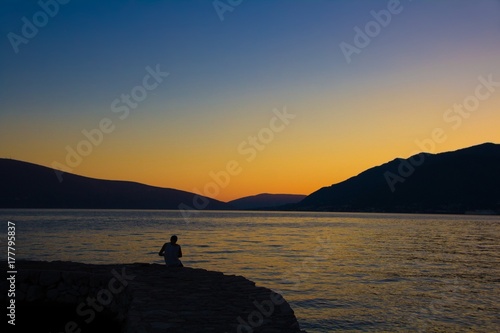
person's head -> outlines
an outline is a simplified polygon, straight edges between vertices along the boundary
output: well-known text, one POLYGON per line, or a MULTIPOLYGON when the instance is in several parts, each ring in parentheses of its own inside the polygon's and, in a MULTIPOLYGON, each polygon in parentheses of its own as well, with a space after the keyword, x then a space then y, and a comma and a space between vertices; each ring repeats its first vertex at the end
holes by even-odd
POLYGON ((170 241, 173 245, 174 244, 177 242, 178 238, 176 235, 172 235, 170 239, 170 241))

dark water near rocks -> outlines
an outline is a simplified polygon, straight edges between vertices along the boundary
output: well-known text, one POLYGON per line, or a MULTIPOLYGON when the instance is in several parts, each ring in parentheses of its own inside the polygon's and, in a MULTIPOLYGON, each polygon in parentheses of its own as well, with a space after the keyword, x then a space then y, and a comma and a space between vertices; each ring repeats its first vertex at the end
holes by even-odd
POLYGON ((135 262, 162 263, 163 259, 156 254, 173 233, 177 234, 184 253, 183 265, 241 275, 283 294, 293 308, 302 328, 311 333, 341 331, 356 332, 405 331, 498 332, 500 327, 500 216, 401 215, 397 214, 300 213, 262 212, 201 212, 186 219, 177 211, 73 210, 0 210, 0 218, 5 225, 1 245, 6 248, 7 221, 16 222, 16 259, 67 260, 88 263, 131 263, 135 262))

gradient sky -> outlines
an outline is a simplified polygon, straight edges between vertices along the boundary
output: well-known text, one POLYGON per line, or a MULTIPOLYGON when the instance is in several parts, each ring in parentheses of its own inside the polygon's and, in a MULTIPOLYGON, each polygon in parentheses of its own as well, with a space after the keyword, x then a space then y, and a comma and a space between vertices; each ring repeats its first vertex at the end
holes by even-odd
POLYGON ((96 178, 127 180, 201 193, 224 201, 265 192, 307 194, 355 175, 370 167, 424 150, 436 153, 488 142, 500 143, 500 85, 485 87, 479 78, 500 82, 500 0, 490 0, 394 1, 241 1, 236 7, 219 0, 219 14, 212 1, 112 0, 73 0, 59 7, 53 17, 44 14, 36 1, 3 0, 0 5, 0 156, 51 166, 55 163, 74 173, 96 178), (85 149, 83 130, 97 129, 103 118, 113 128, 76 163, 67 163, 67 149, 85 149), (132 109, 120 101, 122 94, 141 93, 144 76, 157 67, 169 74, 132 109), (355 46, 355 27, 372 29, 369 44, 362 47, 347 60, 340 46, 345 43, 355 46), (205 187, 213 181, 211 174, 225 172, 228 163, 232 164, 233 175, 220 179, 216 195, 206 192, 205 187), (33 37, 25 24, 35 20, 41 25, 33 37), (291 115, 286 124, 272 119, 285 111, 291 115), (454 112, 453 106, 469 102, 470 111, 454 112), (384 26, 374 22, 373 10, 386 19, 384 26), (439 127, 444 135, 439 140, 433 139, 432 132, 439 127), (393 9, 389 22, 384 14, 393 9), (474 97, 478 88, 482 99, 474 97))

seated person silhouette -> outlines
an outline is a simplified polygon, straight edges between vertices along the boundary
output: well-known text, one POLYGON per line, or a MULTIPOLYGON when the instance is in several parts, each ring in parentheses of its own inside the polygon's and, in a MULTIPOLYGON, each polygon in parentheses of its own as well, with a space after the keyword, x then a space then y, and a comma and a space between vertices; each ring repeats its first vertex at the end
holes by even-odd
POLYGON ((176 235, 172 235, 169 243, 165 243, 162 247, 159 253, 159 256, 164 256, 165 262, 168 267, 183 267, 183 265, 179 258, 182 257, 182 252, 180 244, 176 244, 178 239, 176 235))

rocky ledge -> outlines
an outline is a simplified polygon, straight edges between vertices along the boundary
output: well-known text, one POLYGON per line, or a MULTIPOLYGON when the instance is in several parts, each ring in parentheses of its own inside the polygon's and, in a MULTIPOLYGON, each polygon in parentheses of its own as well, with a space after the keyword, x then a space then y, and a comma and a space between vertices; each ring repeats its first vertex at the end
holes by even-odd
POLYGON ((168 268, 164 265, 150 264, 96 265, 68 262, 16 261, 17 272, 15 276, 17 313, 16 326, 35 323, 40 329, 55 332, 75 333, 88 332, 173 332, 191 333, 206 332, 222 333, 226 332, 247 333, 287 333, 302 332, 292 309, 283 297, 267 288, 261 287, 241 276, 228 275, 218 272, 192 268, 168 268))

